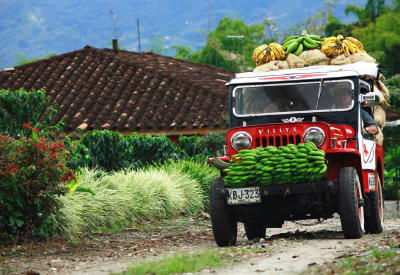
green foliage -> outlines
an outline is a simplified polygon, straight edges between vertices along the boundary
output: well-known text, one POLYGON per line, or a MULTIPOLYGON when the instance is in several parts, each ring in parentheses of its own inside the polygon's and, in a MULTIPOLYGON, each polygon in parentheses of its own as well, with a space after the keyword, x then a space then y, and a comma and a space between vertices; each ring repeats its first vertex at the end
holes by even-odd
POLYGON ((327 18, 327 21, 324 28, 324 32, 327 37, 334 36, 336 36, 340 34, 346 37, 347 36, 351 36, 352 25, 350 24, 345 24, 341 22, 338 18, 333 15, 333 13, 330 13, 327 18))
POLYGON ((262 24, 246 25, 242 19, 226 18, 220 19, 220 21, 216 29, 210 32, 208 35, 206 44, 203 49, 192 53, 186 47, 175 46, 176 52, 177 50, 175 57, 184 59, 198 63, 208 64, 233 71, 245 71, 253 67, 253 62, 251 59, 254 48, 265 42, 265 26, 270 24, 270 22, 265 22, 262 24))
POLYGON ((309 34, 316 34, 322 36, 325 30, 325 26, 329 20, 329 16, 331 16, 335 7, 337 6, 337 2, 326 0, 323 5, 321 11, 317 13, 294 25, 294 26, 283 32, 282 40, 287 37, 293 35, 297 35, 301 33, 305 28, 309 34))
POLYGON ((80 144, 87 148, 86 153, 82 146, 77 145, 77 151, 78 155, 84 155, 84 158, 88 159, 88 166, 93 168, 95 167, 99 167, 107 171, 118 170, 128 166, 128 151, 129 145, 124 136, 117 132, 105 130, 95 130, 89 132, 80 139, 80 144))
POLYGON ((352 33, 354 37, 357 37, 363 44, 368 53, 377 58, 378 62, 384 65, 383 71, 387 76, 400 72, 400 65, 398 61, 400 58, 400 34, 397 32, 400 27, 400 18, 399 13, 392 11, 393 12, 388 12, 378 17, 375 22, 370 22, 367 26, 354 29, 352 33))
POLYGON ((15 58, 16 60, 16 66, 19 66, 27 64, 38 61, 44 59, 52 57, 56 55, 57 54, 52 53, 48 55, 40 58, 36 58, 28 59, 22 54, 16 54, 15 58))
POLYGON ((204 251, 193 254, 177 254, 170 256, 164 258, 160 260, 142 263, 135 266, 129 267, 127 271, 120 273, 113 273, 116 274, 133 274, 137 275, 146 274, 156 274, 163 275, 181 273, 191 273, 200 271, 207 267, 218 267, 223 265, 227 261, 226 252, 222 251, 212 250, 207 250, 209 251, 204 251))
POLYGON ((368 0, 364 8, 356 6, 357 5, 350 5, 345 8, 345 13, 348 14, 353 14, 357 16, 359 24, 364 25, 368 24, 370 22, 374 22, 378 16, 379 17, 385 10, 385 6, 384 4, 385 0, 368 0))
POLYGON ((40 90, 29 92, 22 90, 15 91, 4 90, 0 90, 0 134, 10 135, 14 137, 30 135, 30 131, 26 129, 31 127, 48 132, 55 131, 60 134, 64 124, 61 122, 54 126, 51 126, 51 122, 55 117, 57 111, 56 107, 51 105, 51 99, 47 97, 44 91, 40 90))
POLYGON ((124 136, 118 133, 105 130, 95 130, 87 133, 81 137, 74 135, 65 138, 64 142, 71 155, 68 161, 68 166, 73 169, 78 169, 81 167, 100 168, 106 171, 116 171, 127 168, 138 169, 146 167, 150 165, 159 164, 169 161, 191 158, 200 162, 204 162, 207 157, 211 157, 217 155, 222 155, 222 150, 225 143, 225 133, 213 133, 203 137, 180 137, 181 148, 164 136, 155 136, 132 134, 128 136, 124 136))
POLYGON ((204 205, 208 207, 208 197, 211 181, 219 176, 219 171, 214 168, 209 166, 207 162, 203 158, 203 161, 184 160, 165 163, 161 168, 169 173, 175 173, 177 172, 185 174, 190 178, 194 180, 199 183, 203 195, 204 201, 204 205))
POLYGON ((59 206, 57 197, 65 193, 64 183, 69 181, 74 178, 73 172, 65 167, 66 159, 68 153, 64 148, 63 143, 49 140, 39 136, 35 131, 32 131, 32 138, 23 137, 16 139, 6 135, 0 135, 0 239, 10 240, 14 236, 18 235, 23 237, 27 236, 46 237, 51 235, 56 231, 50 215, 57 213, 59 206))
POLYGON ((157 136, 153 137, 148 135, 144 135, 132 134, 126 138, 126 142, 129 147, 127 154, 128 161, 133 168, 141 168, 148 165, 153 164, 158 164, 163 163, 168 160, 176 160, 181 159, 185 155, 180 148, 171 141, 171 140, 164 136, 157 136))
POLYGON ((348 274, 355 275, 360 274, 366 275, 371 274, 395 274, 398 267, 400 263, 400 253, 398 249, 394 248, 373 248, 368 251, 361 256, 357 256, 345 257, 338 262, 329 263, 315 267, 305 273, 309 274, 348 274))
POLYGON ((225 145, 225 132, 218 132, 216 133, 212 133, 208 134, 204 137, 196 136, 189 136, 191 137, 183 136, 179 137, 179 143, 181 147, 186 153, 190 157, 197 155, 203 155, 211 157, 218 155, 222 155, 223 146, 225 145))
MULTIPOLYGON (((396 200, 400 200, 400 140, 398 136, 400 126, 396 126, 394 127, 388 127, 383 129, 384 136, 385 164, 385 186, 383 190, 385 199, 396 200)), ((400 95, 399 91, 400 87, 400 78, 389 78, 385 83, 389 89, 391 94, 390 101, 391 107, 395 110, 400 110, 400 95)))
POLYGON ((82 169, 78 186, 91 190, 94 194, 86 192, 73 192, 60 198, 62 205, 61 211, 53 216, 60 234, 71 239, 93 232, 107 228, 112 229, 122 228, 133 223, 148 220, 156 220, 186 214, 188 215, 202 210, 204 198, 198 182, 177 171, 167 172, 160 168, 151 168, 139 171, 129 170, 111 173, 107 174, 98 170, 82 169))

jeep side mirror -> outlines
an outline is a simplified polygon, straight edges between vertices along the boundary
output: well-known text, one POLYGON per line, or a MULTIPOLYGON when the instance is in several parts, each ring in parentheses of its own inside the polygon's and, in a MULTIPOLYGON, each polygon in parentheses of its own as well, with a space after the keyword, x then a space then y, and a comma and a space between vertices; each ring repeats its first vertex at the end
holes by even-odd
POLYGON ((374 106, 379 105, 380 99, 379 94, 375 92, 368 92, 368 93, 360 95, 360 102, 367 102, 368 106, 374 106))

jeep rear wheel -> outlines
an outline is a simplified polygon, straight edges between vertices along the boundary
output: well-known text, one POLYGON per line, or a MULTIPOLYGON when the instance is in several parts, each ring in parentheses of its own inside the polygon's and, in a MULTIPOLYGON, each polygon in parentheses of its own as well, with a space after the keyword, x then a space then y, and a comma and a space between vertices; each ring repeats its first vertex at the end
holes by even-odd
POLYGON ((368 206, 368 210, 365 216, 365 232, 375 234, 382 233, 383 229, 383 202, 382 189, 380 179, 377 175, 377 185, 376 183, 377 190, 374 192, 366 194, 369 201, 368 206))
POLYGON ((340 194, 339 195, 339 212, 341 223, 342 228, 345 238, 359 238, 363 235, 364 225, 363 193, 362 192, 359 178, 356 170, 352 167, 345 167, 340 170, 339 177, 340 194))
POLYGON ((262 238, 265 238, 266 232, 266 228, 264 224, 257 223, 256 221, 250 221, 252 222, 248 222, 244 223, 244 227, 248 240, 258 239, 262 238))
POLYGON ((210 210, 212 227, 215 241, 218 246, 228 246, 236 244, 237 234, 237 222, 234 218, 231 212, 226 203, 226 200, 221 193, 221 190, 224 186, 223 181, 224 180, 220 177, 213 180, 210 191, 210 210))

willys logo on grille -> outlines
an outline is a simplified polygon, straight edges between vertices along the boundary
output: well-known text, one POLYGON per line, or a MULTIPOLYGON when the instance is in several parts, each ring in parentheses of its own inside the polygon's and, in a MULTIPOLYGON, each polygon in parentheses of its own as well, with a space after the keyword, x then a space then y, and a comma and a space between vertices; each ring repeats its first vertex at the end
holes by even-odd
POLYGON ((287 119, 283 119, 281 120, 285 123, 302 122, 304 119, 304 117, 291 117, 287 119))
POLYGON ((281 127, 277 128, 272 128, 262 129, 258 129, 258 132, 260 135, 265 134, 269 135, 270 134, 285 134, 290 133, 297 132, 297 128, 295 127, 281 127))

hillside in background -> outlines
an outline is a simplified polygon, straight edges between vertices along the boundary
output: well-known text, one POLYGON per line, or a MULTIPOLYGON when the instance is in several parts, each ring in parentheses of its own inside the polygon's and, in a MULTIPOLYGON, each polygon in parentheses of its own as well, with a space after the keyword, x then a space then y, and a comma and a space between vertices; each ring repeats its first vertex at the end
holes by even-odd
MULTIPOLYGON (((275 31, 282 31, 320 11, 324 2, 320 0, 292 0, 270 1, 253 0, 250 5, 247 1, 237 0, 194 0, 190 1, 180 0, 116 0, 57 0, 25 1, 0 0, 1 11, 0 16, 0 68, 9 67, 22 60, 54 54, 59 54, 79 49, 87 45, 102 48, 110 47, 110 41, 118 35, 121 47, 128 50, 137 51, 138 47, 136 20, 140 19, 141 41, 141 50, 161 46, 164 54, 170 55, 174 54, 173 45, 184 45, 194 49, 198 49, 203 46, 208 28, 213 29, 221 18, 229 16, 234 17, 241 17, 248 24, 260 23, 267 18, 275 19, 278 27, 275 31)), ((340 0, 335 10, 335 15, 346 22, 352 19, 343 14, 344 7, 350 3, 361 5, 365 4, 366 0, 340 0)))

